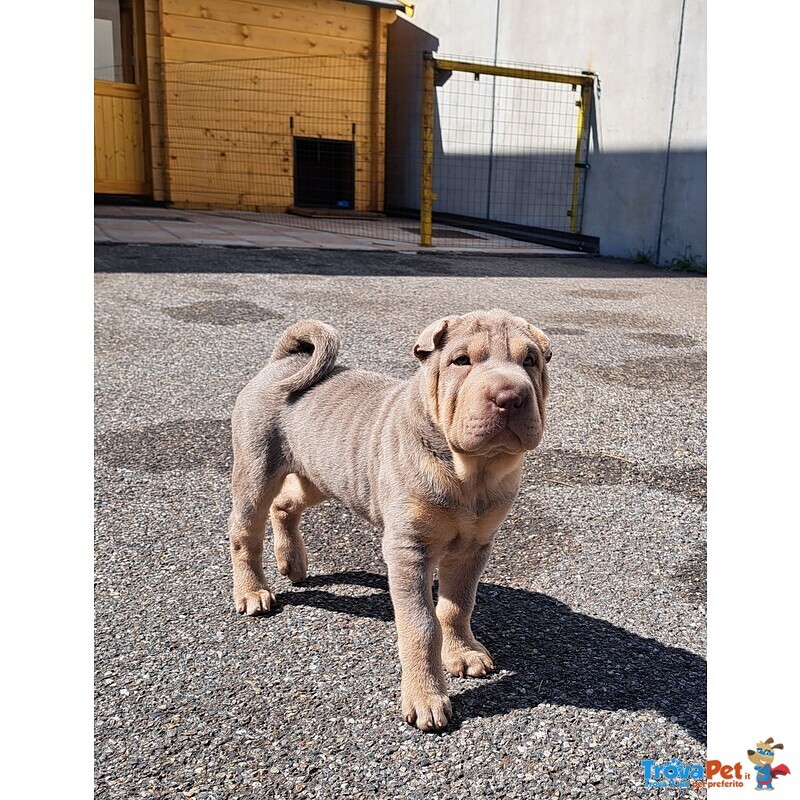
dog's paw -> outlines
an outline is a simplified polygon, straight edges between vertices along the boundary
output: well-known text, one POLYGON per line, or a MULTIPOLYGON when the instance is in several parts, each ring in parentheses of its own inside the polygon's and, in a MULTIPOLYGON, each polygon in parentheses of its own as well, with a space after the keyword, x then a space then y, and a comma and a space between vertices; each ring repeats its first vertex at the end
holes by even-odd
POLYGON ((234 597, 237 613, 252 616, 259 615, 268 613, 277 607, 277 602, 274 593, 268 589, 237 593, 234 597))
POLYGON ((458 677, 483 677, 489 674, 494 668, 493 660, 487 650, 476 641, 474 649, 468 647, 443 651, 443 661, 446 668, 451 675, 458 677))
POLYGON ((452 707, 450 699, 445 692, 416 693, 404 692, 401 699, 403 719, 407 722, 424 731, 440 730, 447 726, 452 716, 452 707))
POLYGON ((277 563, 280 574, 284 575, 294 584, 298 584, 302 582, 306 579, 308 574, 307 557, 305 550, 301 552, 294 552, 291 556, 283 555, 277 555, 277 563))

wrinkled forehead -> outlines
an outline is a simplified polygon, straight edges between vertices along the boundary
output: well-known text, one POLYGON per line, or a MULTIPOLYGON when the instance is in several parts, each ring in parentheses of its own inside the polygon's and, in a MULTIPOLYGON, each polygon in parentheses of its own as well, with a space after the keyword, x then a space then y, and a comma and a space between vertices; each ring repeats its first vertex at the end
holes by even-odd
POLYGON ((463 316, 449 326, 445 334, 443 345, 443 352, 450 353, 458 349, 465 349, 475 358, 495 357, 503 359, 511 357, 516 358, 524 354, 533 346, 538 346, 526 327, 518 323, 511 317, 491 318, 476 316, 463 316))

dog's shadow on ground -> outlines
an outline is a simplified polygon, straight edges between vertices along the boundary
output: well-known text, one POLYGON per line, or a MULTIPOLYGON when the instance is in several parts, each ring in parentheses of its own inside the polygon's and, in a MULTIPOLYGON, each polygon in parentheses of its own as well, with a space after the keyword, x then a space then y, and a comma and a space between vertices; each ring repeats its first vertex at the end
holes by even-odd
MULTIPOLYGON (((666 719, 681 725, 692 737, 706 743, 706 661, 693 653, 642 637, 604 621, 570 610, 566 605, 544 594, 481 582, 473 622, 474 635, 492 652, 497 669, 503 671, 499 680, 472 680, 467 690, 453 697, 456 729, 460 719, 500 714, 545 703, 609 710, 637 710, 654 709, 666 719)), ((279 601, 285 605, 307 605, 342 613, 391 621, 393 614, 386 577, 370 572, 353 571, 310 577, 303 585, 303 590, 282 595, 279 601), (338 584, 357 585, 380 590, 376 593, 354 597, 338 595, 322 588, 338 584)))

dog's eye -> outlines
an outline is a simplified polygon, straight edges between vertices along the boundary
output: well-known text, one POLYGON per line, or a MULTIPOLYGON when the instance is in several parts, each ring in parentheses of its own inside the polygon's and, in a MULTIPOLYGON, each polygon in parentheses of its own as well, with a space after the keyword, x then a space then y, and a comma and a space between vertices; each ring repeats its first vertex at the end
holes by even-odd
POLYGON ((459 366, 466 366, 471 364, 470 357, 466 355, 462 355, 452 360, 452 364, 459 366))
POLYGON ((535 359, 532 355, 528 355, 523 361, 523 365, 529 367, 529 366, 533 366, 535 363, 535 359))

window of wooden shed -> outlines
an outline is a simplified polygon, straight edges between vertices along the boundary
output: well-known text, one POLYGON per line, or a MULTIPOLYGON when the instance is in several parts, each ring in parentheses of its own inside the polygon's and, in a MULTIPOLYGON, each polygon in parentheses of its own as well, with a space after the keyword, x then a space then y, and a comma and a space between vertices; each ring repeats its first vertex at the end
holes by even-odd
POLYGON ((134 53, 134 25, 132 0, 94 0, 94 79, 99 80, 130 83, 136 83, 136 67, 134 53))
POLYGON ((353 209, 355 204, 355 143, 351 141, 298 137, 294 137, 294 203, 296 207, 353 209))

